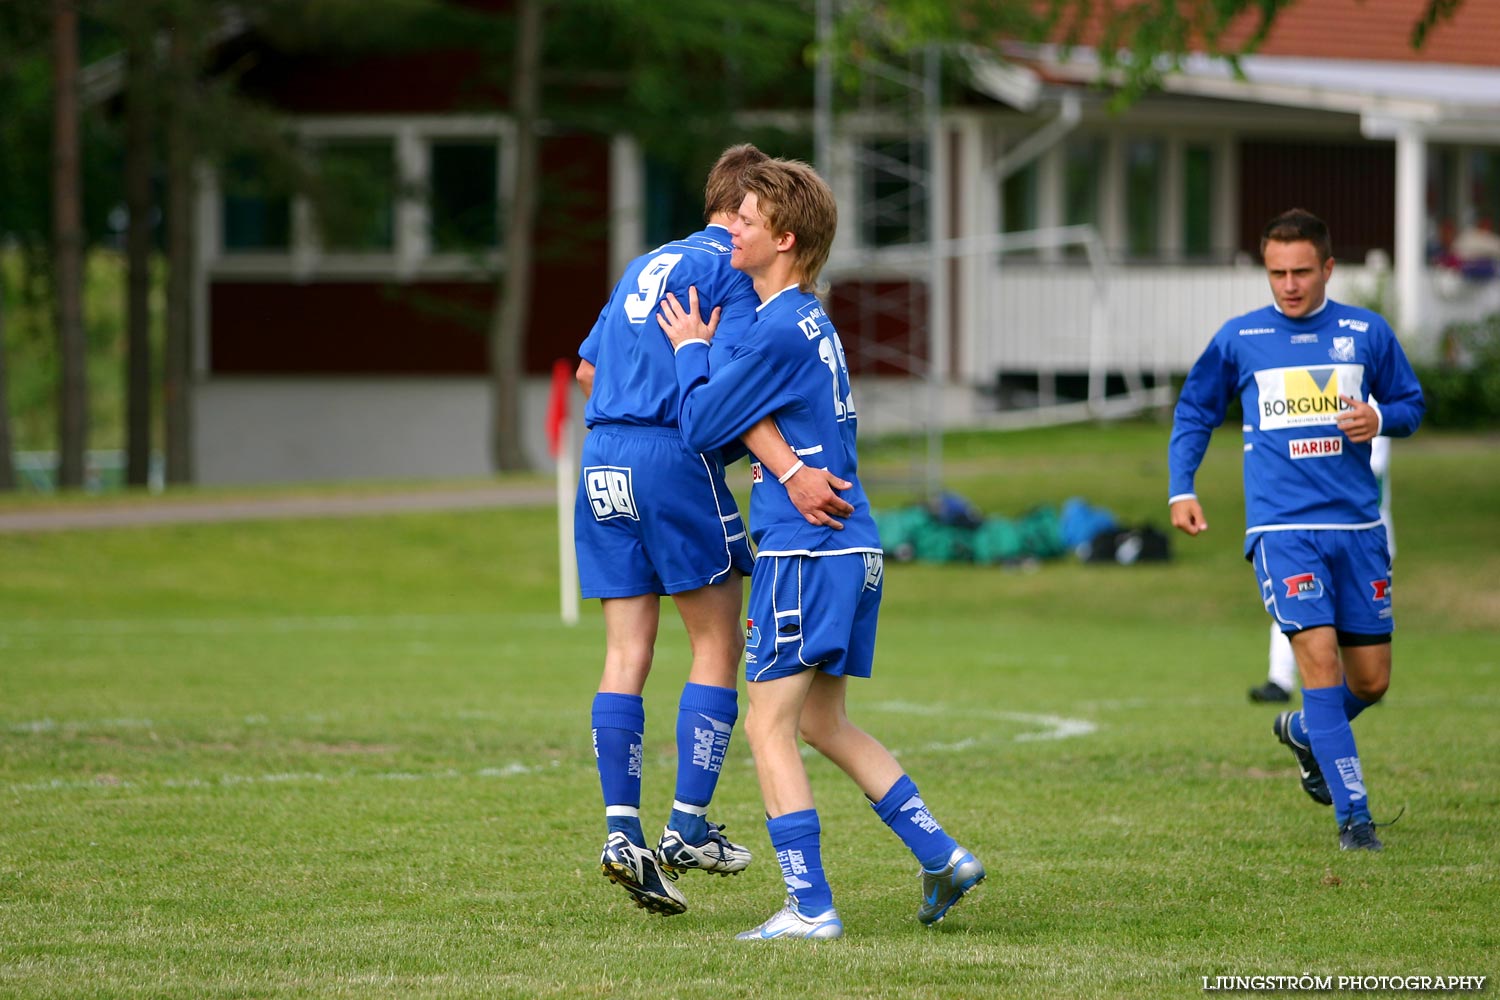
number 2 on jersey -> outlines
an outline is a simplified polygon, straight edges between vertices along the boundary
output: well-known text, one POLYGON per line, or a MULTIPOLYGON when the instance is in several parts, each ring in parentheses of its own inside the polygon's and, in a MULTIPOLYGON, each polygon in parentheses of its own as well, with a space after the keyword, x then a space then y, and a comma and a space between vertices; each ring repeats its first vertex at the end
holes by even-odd
POLYGON ((818 352, 821 359, 831 372, 834 407, 837 421, 842 422, 855 415, 852 387, 849 378, 843 348, 835 332, 829 336, 825 336, 818 342, 818 352))

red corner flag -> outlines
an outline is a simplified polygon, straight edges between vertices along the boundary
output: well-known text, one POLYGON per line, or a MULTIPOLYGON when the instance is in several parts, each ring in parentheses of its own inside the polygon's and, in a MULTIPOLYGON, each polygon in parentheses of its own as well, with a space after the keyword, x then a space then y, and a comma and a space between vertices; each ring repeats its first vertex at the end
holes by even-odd
POLYGON ((566 359, 558 359, 554 364, 551 389, 548 405, 546 428, 551 456, 557 457, 560 451, 563 427, 569 417, 569 402, 573 379, 571 363, 566 359))

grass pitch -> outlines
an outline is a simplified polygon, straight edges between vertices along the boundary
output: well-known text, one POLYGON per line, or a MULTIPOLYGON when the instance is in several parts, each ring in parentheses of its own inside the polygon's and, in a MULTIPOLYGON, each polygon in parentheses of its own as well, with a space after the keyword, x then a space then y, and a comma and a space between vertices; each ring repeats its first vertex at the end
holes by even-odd
MULTIPOLYGON (((1248 704, 1245 690, 1264 678, 1266 621, 1241 558, 1237 435, 1218 435, 1199 485, 1213 530, 1195 541, 1177 536, 1168 566, 1088 567, 1062 560, 1029 573, 981 567, 889 565, 875 678, 851 684, 851 714, 899 754, 943 824, 987 863, 990 879, 933 931, 919 926, 916 866, 849 782, 819 758, 808 761, 824 825, 825 858, 847 934, 841 942, 744 944, 730 940, 781 903, 744 738, 736 736, 712 814, 759 857, 737 878, 684 877, 688 914, 648 917, 597 872, 603 824, 587 725, 603 644, 596 604, 575 629, 558 624, 553 513, 532 509, 0 536, 0 997, 72 997, 1153 997, 1200 995, 1205 975, 1498 975, 1500 709, 1500 465, 1496 437, 1421 435, 1394 448, 1398 636, 1392 693, 1356 724, 1376 818, 1407 810, 1379 855, 1340 854, 1330 814, 1301 794, 1291 756, 1270 735, 1274 708, 1248 704)), ((1079 495, 1130 520, 1165 524, 1165 428, 1139 424, 951 438, 946 449, 947 485, 996 515, 1079 495)), ((673 786, 672 716, 687 661, 683 632, 668 609, 647 705, 646 828, 663 822, 673 786)), ((893 450, 871 447, 867 475, 878 476, 893 450)))

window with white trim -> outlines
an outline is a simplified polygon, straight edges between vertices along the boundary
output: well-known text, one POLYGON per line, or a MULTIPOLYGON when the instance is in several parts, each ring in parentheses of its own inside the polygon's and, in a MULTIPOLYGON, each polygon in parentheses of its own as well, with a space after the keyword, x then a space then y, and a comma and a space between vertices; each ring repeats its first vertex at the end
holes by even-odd
POLYGON ((1157 256, 1162 249, 1162 192, 1165 161, 1165 145, 1160 139, 1144 138, 1129 138, 1125 142, 1124 188, 1125 252, 1129 258, 1148 258, 1157 256))
POLYGON ((336 138, 318 141, 313 150, 315 184, 314 209, 319 242, 324 250, 342 252, 392 252, 395 244, 395 216, 397 196, 397 175, 394 143, 388 139, 356 139, 336 138))
POLYGON ((509 123, 498 118, 458 115, 419 118, 353 119, 312 119, 292 123, 303 163, 295 170, 253 153, 238 154, 216 171, 207 193, 216 208, 208 235, 216 269, 248 273, 312 272, 349 270, 409 273, 431 270, 466 273, 493 267, 500 241, 509 123))
POLYGON ((1211 257, 1215 251, 1213 224, 1215 185, 1215 148, 1208 143, 1187 143, 1183 150, 1183 167, 1181 251, 1185 257, 1200 259, 1211 257))
POLYGON ((863 246, 882 247, 925 242, 928 231, 928 195, 929 187, 927 145, 923 140, 897 139, 868 139, 860 143, 857 152, 859 167, 859 238, 863 246))
POLYGON ((465 252, 493 249, 499 245, 500 220, 498 151, 495 142, 463 139, 440 139, 431 144, 431 162, 427 193, 429 206, 430 244, 434 253, 465 252))
POLYGON ((265 158, 249 153, 240 153, 229 159, 220 171, 223 250, 227 253, 262 252, 289 252, 291 245, 291 196, 284 186, 275 182, 274 173, 265 158))

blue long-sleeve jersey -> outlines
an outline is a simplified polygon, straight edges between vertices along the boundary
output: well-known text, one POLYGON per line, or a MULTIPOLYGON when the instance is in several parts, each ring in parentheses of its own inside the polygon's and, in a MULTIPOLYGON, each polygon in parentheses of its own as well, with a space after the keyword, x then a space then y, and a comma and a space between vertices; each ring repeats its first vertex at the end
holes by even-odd
POLYGON ((1246 552, 1261 531, 1302 529, 1357 529, 1380 525, 1380 486, 1370 467, 1370 443, 1352 443, 1335 425, 1339 414, 1349 408, 1340 395, 1363 401, 1378 399, 1382 436, 1405 437, 1415 432, 1425 411, 1421 387, 1392 329, 1377 313, 1328 300, 1314 315, 1291 319, 1271 305, 1231 320, 1221 327, 1189 373, 1176 406, 1169 455, 1171 502, 1195 495, 1194 480, 1214 429, 1223 422, 1229 400, 1237 394, 1245 416, 1243 473, 1247 521, 1246 552))
POLYGON ((715 306, 722 309, 715 342, 730 348, 754 320, 758 298, 748 277, 730 266, 731 249, 728 229, 713 224, 699 232, 662 246, 631 261, 579 350, 579 356, 596 367, 593 387, 585 411, 585 425, 616 424, 657 427, 676 427, 680 402, 671 344, 663 335, 656 318, 662 300, 671 291, 686 309, 691 285, 697 287, 701 310, 706 317, 715 306))
POLYGON ((823 555, 880 551, 879 536, 857 473, 856 433, 857 419, 844 353, 837 333, 817 297, 789 286, 760 305, 754 324, 724 354, 714 353, 710 377, 710 350, 701 342, 687 342, 676 352, 676 372, 682 400, 678 424, 691 449, 710 450, 731 443, 766 415, 771 415, 785 440, 807 465, 831 470, 853 485, 839 494, 855 508, 842 531, 809 524, 792 503, 785 488, 772 477, 752 477, 750 513, 751 531, 759 555, 823 555))

